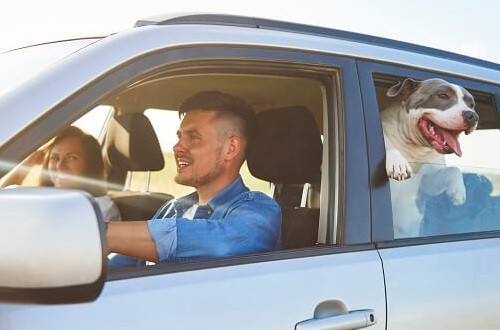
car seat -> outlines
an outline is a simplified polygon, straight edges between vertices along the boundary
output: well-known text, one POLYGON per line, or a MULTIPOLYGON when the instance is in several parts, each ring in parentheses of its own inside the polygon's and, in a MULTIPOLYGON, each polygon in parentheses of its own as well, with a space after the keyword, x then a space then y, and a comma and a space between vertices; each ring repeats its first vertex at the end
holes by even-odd
POLYGON ((108 193, 117 205, 124 220, 141 220, 150 219, 158 208, 173 197, 172 195, 147 191, 140 192, 124 190, 128 171, 158 171, 164 167, 164 159, 158 139, 149 119, 142 113, 133 113, 120 115, 112 119, 105 137, 103 150, 104 158, 108 171, 107 179, 109 188, 108 193))
POLYGON ((321 176, 322 145, 321 136, 317 125, 310 111, 302 106, 289 107, 265 110, 257 114, 257 133, 248 152, 247 162, 251 175, 271 183, 272 187, 271 193, 280 205, 282 209, 282 228, 283 248, 287 249, 313 246, 317 243, 319 218, 319 207, 315 207, 308 203, 311 187, 318 188, 321 176))

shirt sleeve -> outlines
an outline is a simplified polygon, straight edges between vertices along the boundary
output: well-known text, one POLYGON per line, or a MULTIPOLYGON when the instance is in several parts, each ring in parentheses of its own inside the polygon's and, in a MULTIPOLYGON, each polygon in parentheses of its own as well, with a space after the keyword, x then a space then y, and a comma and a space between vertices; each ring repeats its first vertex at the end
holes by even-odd
POLYGON ((174 253, 177 247, 177 226, 176 219, 170 219, 152 219, 147 221, 148 228, 151 236, 155 244, 158 255, 160 262, 170 259, 174 253))
POLYGON ((271 198, 263 193, 247 192, 244 197, 230 207, 226 214, 222 218, 196 219, 191 220, 180 218, 176 219, 177 235, 177 246, 172 256, 176 258, 192 258, 229 256, 254 253, 273 250, 280 248, 281 242, 281 210, 277 203, 271 198))

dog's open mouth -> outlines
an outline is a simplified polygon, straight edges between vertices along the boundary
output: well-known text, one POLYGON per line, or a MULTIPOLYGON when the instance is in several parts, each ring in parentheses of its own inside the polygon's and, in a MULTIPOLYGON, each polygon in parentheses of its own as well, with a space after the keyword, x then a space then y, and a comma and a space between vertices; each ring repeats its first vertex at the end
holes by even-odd
POLYGON ((459 156, 463 155, 462 154, 459 141, 458 142, 459 135, 464 131, 460 130, 448 130, 444 128, 439 126, 431 121, 425 118, 421 118, 418 123, 421 132, 435 150, 442 154, 454 153, 459 156))

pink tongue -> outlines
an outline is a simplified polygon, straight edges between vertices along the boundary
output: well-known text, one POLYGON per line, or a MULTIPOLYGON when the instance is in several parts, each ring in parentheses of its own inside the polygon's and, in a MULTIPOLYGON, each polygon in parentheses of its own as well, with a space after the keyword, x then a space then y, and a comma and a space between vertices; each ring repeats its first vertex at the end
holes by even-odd
POLYGON ((461 157, 462 153, 459 142, 455 135, 453 135, 448 131, 443 129, 439 129, 439 134, 443 137, 447 144, 454 152, 457 156, 461 157))

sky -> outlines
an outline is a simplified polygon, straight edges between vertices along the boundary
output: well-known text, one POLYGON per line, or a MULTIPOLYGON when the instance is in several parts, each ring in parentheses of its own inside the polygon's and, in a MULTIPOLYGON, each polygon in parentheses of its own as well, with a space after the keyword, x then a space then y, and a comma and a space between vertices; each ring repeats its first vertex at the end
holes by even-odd
POLYGON ((328 27, 390 38, 460 53, 494 62, 500 63, 500 35, 498 25, 500 2, 487 0, 466 1, 462 0, 305 0, 298 1, 284 0, 256 0, 248 1, 231 0, 146 0, 138 1, 116 0, 88 0, 75 2, 66 0, 15 0, 3 5, 0 15, 0 52, 36 43, 81 37, 105 35, 130 28, 135 24, 136 20, 156 15, 187 12, 204 12, 261 17, 328 27))

